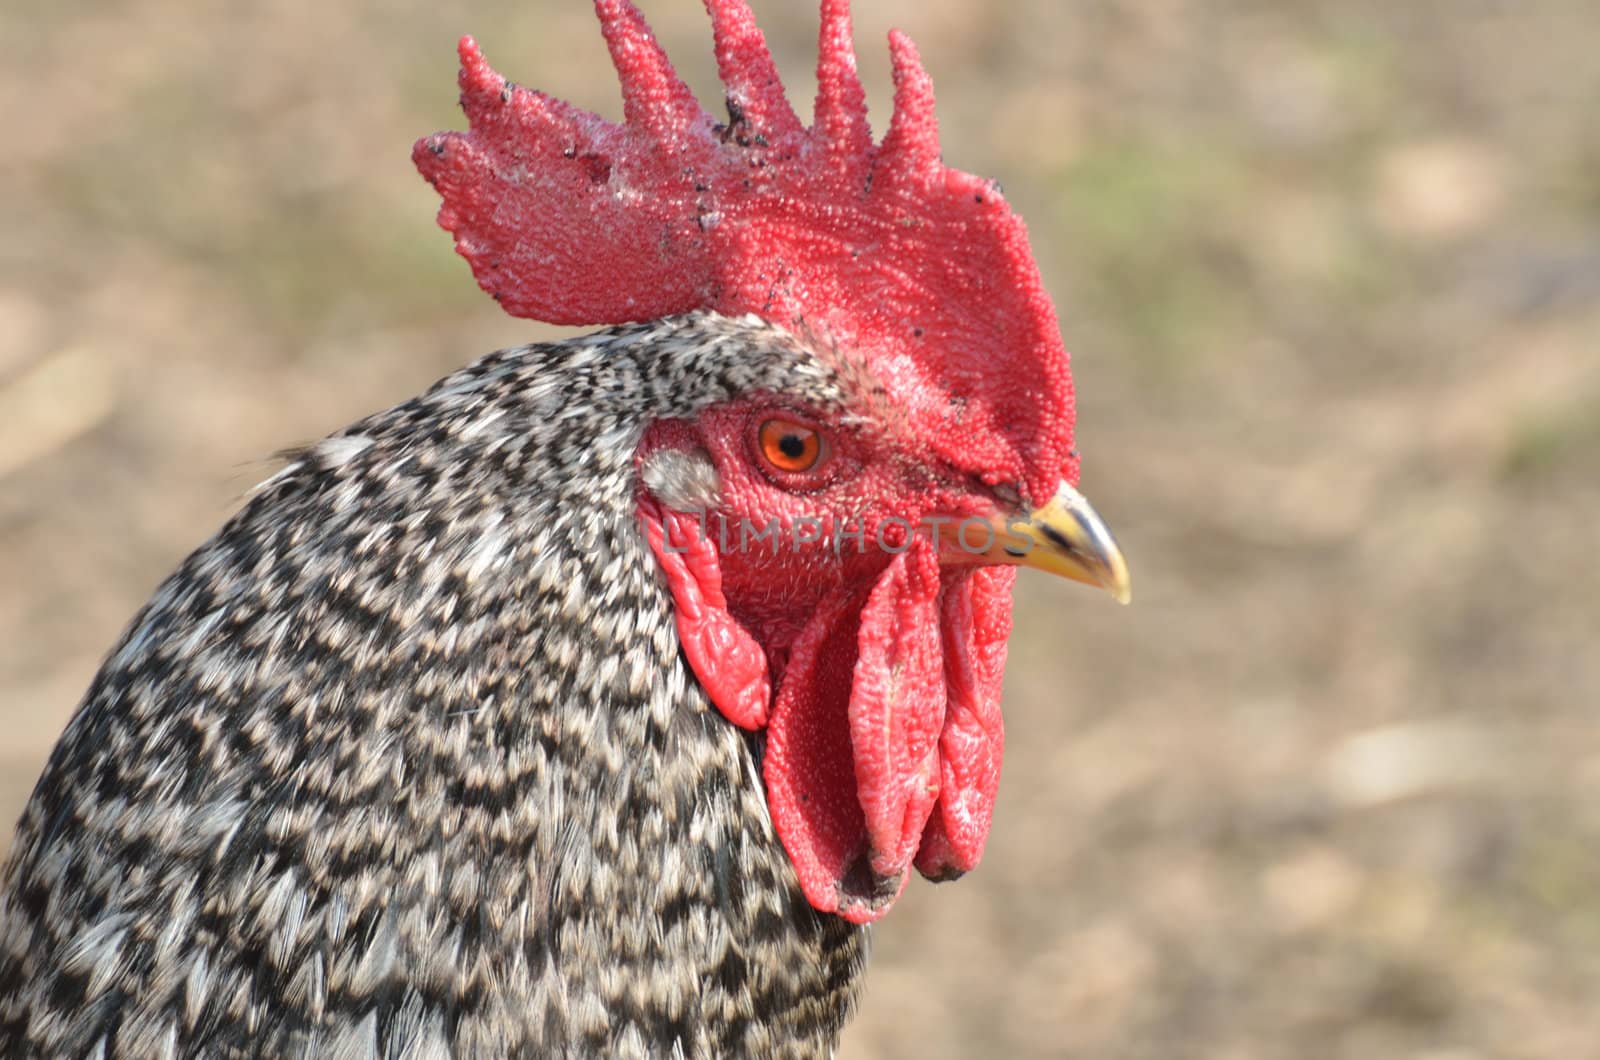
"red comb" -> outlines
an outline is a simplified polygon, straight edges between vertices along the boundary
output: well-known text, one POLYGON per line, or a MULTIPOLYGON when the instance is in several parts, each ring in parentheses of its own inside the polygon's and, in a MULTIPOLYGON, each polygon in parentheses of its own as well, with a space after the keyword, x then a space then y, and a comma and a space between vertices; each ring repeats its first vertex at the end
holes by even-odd
POLYGON ((890 128, 881 144, 873 145, 852 47, 848 0, 823 0, 814 125, 805 129, 789 106, 765 42, 744 0, 705 0, 714 24, 717 63, 727 91, 729 121, 718 124, 695 100, 629 0, 595 0, 596 11, 622 84, 625 120, 620 126, 555 98, 508 83, 491 69, 471 38, 460 41, 462 102, 471 130, 419 140, 413 159, 444 199, 438 216, 484 288, 512 314, 561 324, 612 324, 702 309, 733 315, 752 312, 771 322, 818 335, 862 362, 908 415, 913 431, 937 455, 991 482, 1019 482, 1035 501, 1051 496, 1062 476, 1077 477, 1070 454, 1073 407, 1068 361, 1023 228, 991 182, 941 165, 931 82, 906 36, 889 35, 896 91, 890 128))

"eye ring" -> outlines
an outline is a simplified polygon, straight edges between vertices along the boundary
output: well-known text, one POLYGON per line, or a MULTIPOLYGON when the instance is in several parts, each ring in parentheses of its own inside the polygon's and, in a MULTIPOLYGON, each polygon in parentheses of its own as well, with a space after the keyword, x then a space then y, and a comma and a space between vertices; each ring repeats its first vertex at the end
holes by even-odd
POLYGON ((772 469, 785 474, 802 474, 814 471, 822 464, 827 454, 826 440, 817 429, 789 419, 771 418, 761 423, 757 432, 757 450, 761 457, 772 469))

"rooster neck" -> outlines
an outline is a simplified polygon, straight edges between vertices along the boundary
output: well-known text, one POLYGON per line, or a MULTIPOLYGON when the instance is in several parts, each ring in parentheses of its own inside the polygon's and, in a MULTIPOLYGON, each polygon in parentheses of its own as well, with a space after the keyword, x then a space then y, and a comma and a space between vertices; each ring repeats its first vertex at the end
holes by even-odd
POLYGON ((299 454, 158 591, 95 680, 20 824, 0 914, 0 1033, 47 1055, 82 1054, 129 1026, 198 1050, 401 1052, 436 1045, 465 1056, 569 1049, 592 1055, 816 1055, 829 1050, 852 1005, 865 952, 864 932, 809 907, 773 831, 762 792, 757 743, 712 712, 679 653, 669 600, 634 520, 633 448, 650 418, 684 415, 753 387, 782 387, 790 363, 717 352, 725 343, 779 342, 771 330, 702 316, 624 328, 568 343, 501 352, 299 454))

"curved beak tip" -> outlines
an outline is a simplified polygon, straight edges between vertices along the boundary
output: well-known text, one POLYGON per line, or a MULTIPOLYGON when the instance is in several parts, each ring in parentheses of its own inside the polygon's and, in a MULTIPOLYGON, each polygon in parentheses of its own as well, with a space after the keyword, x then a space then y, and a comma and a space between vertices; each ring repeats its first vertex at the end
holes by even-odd
POLYGON ((1040 570, 1103 589, 1122 605, 1131 602, 1131 580, 1126 560, 1107 526, 1089 503, 1072 485, 1062 482, 1052 499, 1023 518, 1009 521, 999 536, 999 544, 989 555, 998 561, 1040 570))
POLYGON ((1111 577, 1099 583, 1101 588, 1108 592, 1119 605, 1129 605, 1132 599, 1131 580, 1125 563, 1119 551, 1116 556, 1116 567, 1111 577))

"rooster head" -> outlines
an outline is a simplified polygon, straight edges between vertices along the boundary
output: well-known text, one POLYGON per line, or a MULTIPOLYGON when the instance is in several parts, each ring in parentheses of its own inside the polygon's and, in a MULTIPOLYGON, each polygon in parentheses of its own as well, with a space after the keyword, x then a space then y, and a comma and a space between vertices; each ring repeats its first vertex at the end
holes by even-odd
POLYGON ((977 864, 989 829, 1004 743, 999 705, 1015 568, 1029 565, 1102 587, 1126 601, 1128 572, 1106 528, 1078 492, 1069 361, 1021 223, 993 183, 942 165, 930 80, 905 36, 890 34, 896 97, 887 135, 873 142, 853 53, 847 0, 823 0, 814 122, 806 128, 793 113, 745 0, 707 0, 729 117, 719 122, 697 104, 629 0, 595 0, 603 31, 623 87, 624 123, 616 124, 496 75, 469 37, 461 42, 463 104, 471 129, 420 140, 413 158, 445 200, 439 216, 482 285, 511 313, 556 323, 612 324, 686 313, 716 314, 725 357, 786 358, 793 386, 750 390, 683 415, 638 424, 639 519, 671 592, 683 653, 715 708, 736 725, 766 733, 763 772, 774 825, 811 904, 859 923, 879 919, 902 891, 913 867, 934 880, 953 878, 977 864))

